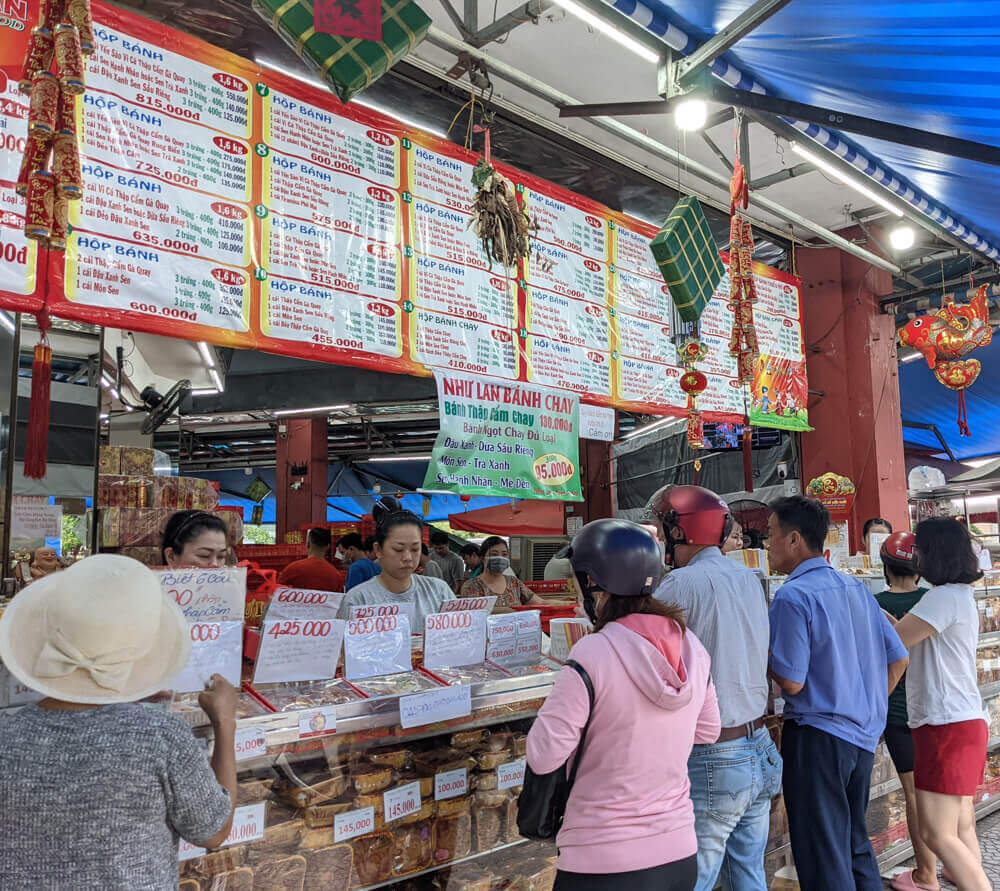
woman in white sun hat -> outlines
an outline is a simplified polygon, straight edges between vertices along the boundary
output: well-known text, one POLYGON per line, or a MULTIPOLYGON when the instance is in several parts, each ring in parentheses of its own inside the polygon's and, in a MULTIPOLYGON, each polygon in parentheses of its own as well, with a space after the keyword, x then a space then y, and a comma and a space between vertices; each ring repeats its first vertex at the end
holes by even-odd
POLYGON ((217 674, 199 701, 213 723, 216 744, 211 766, 188 726, 181 719, 138 701, 166 688, 187 662, 191 646, 187 622, 175 603, 163 595, 157 576, 137 561, 117 555, 97 555, 37 581, 16 596, 0 620, 0 660, 17 679, 46 697, 38 703, 0 715, 0 811, 4 823, 0 839, 0 889, 176 889, 178 838, 209 847, 220 845, 229 833, 236 787, 234 744, 236 690, 217 674))

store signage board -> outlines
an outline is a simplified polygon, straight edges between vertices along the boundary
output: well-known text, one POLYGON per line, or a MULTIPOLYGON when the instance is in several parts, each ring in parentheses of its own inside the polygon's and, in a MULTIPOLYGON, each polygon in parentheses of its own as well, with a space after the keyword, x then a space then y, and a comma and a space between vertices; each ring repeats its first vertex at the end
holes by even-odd
POLYGON ((62 505, 50 505, 46 496, 13 496, 11 504, 11 521, 10 544, 11 551, 30 551, 43 546, 53 540, 61 540, 62 505))
POLYGON ((402 602, 400 603, 390 603, 350 606, 349 619, 378 619, 390 616, 402 616, 406 618, 412 630, 415 626, 415 608, 413 602, 402 602))
POLYGON ((405 729, 422 726, 469 716, 472 710, 471 699, 471 687, 467 685, 455 685, 443 689, 408 695, 399 698, 400 725, 405 729))
POLYGON ((462 610, 428 615, 425 620, 423 665, 430 670, 449 668, 481 663, 485 660, 487 612, 479 610, 462 610))
POLYGON ((440 609, 440 613, 448 613, 469 610, 479 610, 489 614, 493 611, 497 598, 496 596, 487 596, 485 597, 460 597, 450 600, 442 602, 440 609))
POLYGON ((199 692, 206 689, 213 674, 219 673, 237 689, 241 683, 243 628, 243 621, 225 621, 221 622, 200 622, 189 624, 189 632, 191 639, 191 653, 187 664, 174 681, 173 688, 176 693, 199 692))
POLYGON ((232 567, 211 569, 198 568, 157 570, 163 591, 176 602, 190 623, 201 622, 220 622, 243 621, 245 615, 246 567, 232 567))
POLYGON ((611 408, 596 406, 581 402, 579 408, 580 438, 602 441, 611 442, 615 439, 615 411, 611 408))
POLYGON ((410 623, 405 614, 348 619, 344 640, 345 666, 344 675, 349 680, 360 680, 365 678, 408 671, 412 670, 410 623))
POLYGON ((262 624, 259 651, 256 660, 253 683, 289 682, 328 679, 335 676, 347 622, 336 618, 337 608, 331 603, 295 604, 296 618, 282 618, 282 610, 269 609, 262 624))
MULTIPOLYGON (((42 305, 39 262, 49 262, 50 310, 56 316, 108 326, 398 373, 426 375, 436 367, 551 388, 601 406, 683 417, 686 403, 671 338, 672 300, 648 248, 656 228, 500 163, 538 229, 532 236, 532 257, 509 272, 488 261, 471 227, 471 176, 477 154, 353 103, 341 105, 328 91, 254 64, 180 32, 93 0, 98 49, 89 62, 80 125, 86 200, 71 203, 72 231, 66 253, 41 252, 13 226, 4 237, 10 256, 0 267, 0 309, 36 312, 42 305)), ((704 367, 710 384, 698 401, 707 421, 740 422, 749 396, 751 423, 804 430, 806 385, 798 278, 755 264, 755 321, 761 354, 750 389, 738 386, 728 344, 733 319, 725 276, 701 322, 711 353, 704 367)), ((0 50, 0 67, 18 72, 39 4, 30 1, 7 11, 11 24, 0 50)), ((0 90, 0 130, 25 134, 27 102, 10 75, 0 90)), ((0 161, 0 179, 16 181, 20 157, 9 151, 0 161)), ((11 195, 11 213, 23 216, 23 199, 11 195)))
POLYGON ((435 774, 434 795, 436 801, 449 799, 467 794, 468 788, 468 772, 466 767, 435 774))
POLYGON ((375 812, 373 806, 334 815, 334 844, 369 834, 375 830, 375 812))
POLYGON ((582 501, 579 465, 579 404, 577 396, 525 383, 489 379, 447 371, 436 371, 440 426, 424 482, 424 488, 438 491, 522 498, 582 501))

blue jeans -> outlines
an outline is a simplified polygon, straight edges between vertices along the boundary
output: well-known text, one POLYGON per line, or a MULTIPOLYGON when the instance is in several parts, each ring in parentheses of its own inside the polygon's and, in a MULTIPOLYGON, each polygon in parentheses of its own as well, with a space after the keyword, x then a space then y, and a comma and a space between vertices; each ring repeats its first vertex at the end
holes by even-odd
POLYGON ((762 728, 751 737, 707 745, 695 745, 688 764, 698 843, 698 878, 695 891, 712 891, 721 874, 723 888, 727 891, 766 891, 764 856, 769 832, 771 799, 781 790, 782 760, 766 729, 762 728))

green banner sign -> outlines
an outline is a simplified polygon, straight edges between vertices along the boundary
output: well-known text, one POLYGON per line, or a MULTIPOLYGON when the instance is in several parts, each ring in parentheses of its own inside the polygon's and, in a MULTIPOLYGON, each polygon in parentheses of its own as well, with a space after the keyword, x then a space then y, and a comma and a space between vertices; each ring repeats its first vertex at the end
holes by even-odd
POLYGON ((439 406, 440 428, 424 483, 426 489, 468 495, 507 496, 523 499, 545 499, 582 501, 579 467, 579 407, 578 396, 525 383, 505 381, 442 371, 436 372, 439 406))

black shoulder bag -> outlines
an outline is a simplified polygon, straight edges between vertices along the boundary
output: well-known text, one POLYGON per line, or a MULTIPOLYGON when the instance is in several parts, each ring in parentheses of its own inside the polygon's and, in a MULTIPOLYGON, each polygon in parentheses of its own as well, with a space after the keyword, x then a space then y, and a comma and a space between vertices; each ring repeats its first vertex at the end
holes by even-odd
POLYGON ((566 807, 576 775, 593 710, 595 694, 593 684, 586 670, 574 660, 567 660, 566 665, 573 668, 579 675, 587 688, 590 710, 587 721, 583 727, 572 765, 567 776, 566 763, 550 773, 538 775, 526 766, 523 786, 518 801, 517 826, 521 836, 534 840, 550 840, 555 838, 563 821, 566 807))

